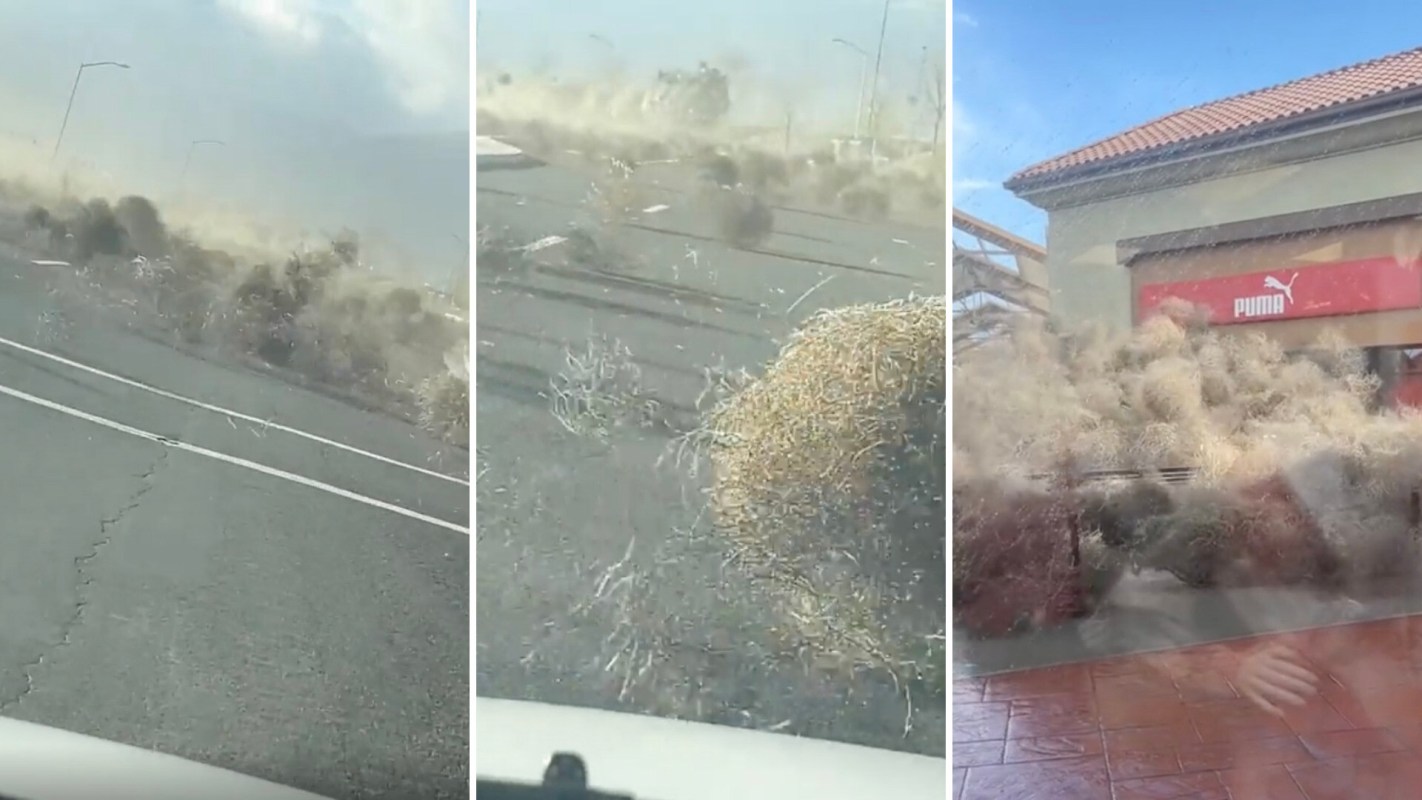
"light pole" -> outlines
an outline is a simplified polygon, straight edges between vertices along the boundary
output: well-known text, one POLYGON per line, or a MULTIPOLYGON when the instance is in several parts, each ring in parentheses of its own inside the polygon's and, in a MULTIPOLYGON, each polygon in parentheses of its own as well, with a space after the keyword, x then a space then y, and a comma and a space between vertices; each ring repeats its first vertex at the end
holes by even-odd
POLYGON ((589 32, 587 38, 601 46, 598 54, 591 54, 595 61, 601 62, 599 69, 605 72, 605 77, 616 78, 621 71, 619 64, 619 53, 615 44, 609 37, 595 32, 589 32))
POLYGON ((225 142, 220 140, 212 139, 200 139, 191 141, 185 159, 179 181, 180 185, 184 184, 194 152, 197 146, 206 144, 211 145, 225 146, 225 142))
POLYGON ((130 69, 129 64, 113 61, 102 61, 81 63, 78 68, 68 101, 62 124, 59 132, 51 158, 51 162, 56 158, 60 148, 70 115, 79 84, 85 69, 92 67, 105 66, 112 66, 124 69, 130 69))
POLYGON ((936 58, 930 65, 929 48, 925 44, 923 70, 926 93, 932 104, 933 124, 931 152, 937 152, 941 129, 946 117, 946 52, 944 66, 940 66, 936 58))
POLYGON ((840 44, 852 49, 861 56, 861 72, 855 117, 854 136, 856 142, 860 139, 862 131, 862 114, 864 106, 864 96, 868 75, 869 53, 859 46, 845 39, 835 38, 831 42, 840 44))
POLYGON ((877 163, 878 114, 877 92, 890 4, 891 0, 885 0, 882 17, 880 34, 875 62, 873 81, 871 89, 870 109, 871 167, 877 163))

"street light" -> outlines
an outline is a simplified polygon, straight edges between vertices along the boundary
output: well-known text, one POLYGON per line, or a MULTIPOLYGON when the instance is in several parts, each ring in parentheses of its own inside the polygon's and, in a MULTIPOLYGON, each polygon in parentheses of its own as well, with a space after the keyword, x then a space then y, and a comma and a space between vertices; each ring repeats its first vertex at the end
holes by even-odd
POLYGON ((206 144, 211 145, 225 146, 227 144, 223 141, 214 139, 198 139, 190 142, 190 146, 187 152, 179 181, 180 185, 184 183, 188 172, 194 151, 197 146, 206 144))
POLYGON ((102 61, 100 62, 86 62, 79 65, 74 83, 72 87, 62 124, 55 145, 51 158, 51 162, 57 157, 67 125, 79 84, 85 69, 92 67, 111 66, 127 70, 131 67, 128 64, 114 61, 102 61))
POLYGON ((870 149, 871 157, 871 167, 877 164, 878 115, 877 92, 883 52, 884 43, 891 0, 885 0, 882 17, 880 34, 875 62, 873 81, 871 90, 870 109, 871 143, 870 149))
POLYGON ((859 92, 856 107, 854 135, 856 142, 860 139, 862 130, 861 126, 864 103, 864 96, 868 75, 868 69, 869 53, 859 46, 845 39, 835 37, 831 42, 843 45, 857 52, 861 57, 861 75, 859 85, 859 92))

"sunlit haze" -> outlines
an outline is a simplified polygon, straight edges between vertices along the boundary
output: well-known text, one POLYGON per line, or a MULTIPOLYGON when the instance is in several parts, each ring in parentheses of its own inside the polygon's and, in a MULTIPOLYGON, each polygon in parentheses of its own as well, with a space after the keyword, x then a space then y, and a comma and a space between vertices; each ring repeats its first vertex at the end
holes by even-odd
POLYGON ((171 216, 178 205, 250 215, 263 222, 310 233, 313 238, 346 225, 356 230, 388 261, 439 261, 431 272, 442 276, 465 251, 453 234, 464 234, 468 220, 469 3, 458 0, 136 0, 119 4, 65 0, 42 4, 6 0, 7 47, 0 51, 0 100, 7 110, 0 137, 28 163, 50 158, 79 63, 111 60, 130 64, 130 70, 102 67, 85 70, 56 163, 109 192, 149 194, 171 216), (224 142, 193 148, 195 139, 224 142), (193 157, 185 177, 182 170, 191 148, 193 157))

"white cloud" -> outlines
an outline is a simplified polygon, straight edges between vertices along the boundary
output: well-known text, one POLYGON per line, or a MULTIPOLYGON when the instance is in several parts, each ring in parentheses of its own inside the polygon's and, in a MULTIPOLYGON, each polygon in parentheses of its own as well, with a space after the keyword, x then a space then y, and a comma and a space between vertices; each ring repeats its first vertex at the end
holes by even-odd
POLYGON ((467 116, 470 88, 468 23, 460 16, 458 0, 355 0, 352 25, 387 67, 401 101, 414 113, 424 114, 460 109, 467 116))
POLYGON ((952 183, 951 192, 952 202, 956 205, 968 196, 981 192, 1002 189, 1001 182, 977 178, 955 178, 952 183))
POLYGON ((315 45, 322 37, 322 26, 316 12, 315 4, 309 0, 221 0, 221 5, 239 15, 255 27, 278 38, 302 45, 315 45))
POLYGON ((973 192, 988 189, 999 188, 999 183, 991 180, 974 178, 964 178, 960 179, 955 179, 953 183, 954 192, 973 192))
POLYGON ((971 116, 958 101, 954 100, 952 104, 952 129, 955 142, 955 151, 966 151, 975 141, 978 129, 971 116))
POLYGON ((954 22, 969 28, 975 28, 979 27, 979 21, 973 16, 965 12, 959 12, 954 15, 954 22))
POLYGON ((461 13, 461 0, 257 0, 221 0, 221 4, 255 27, 277 39, 311 47, 321 42, 334 24, 343 24, 365 45, 388 78, 393 92, 410 112, 419 115, 447 114, 467 117, 469 108, 469 27, 461 13))
POLYGON ((952 107, 953 145, 953 165, 952 195, 955 203, 963 195, 1002 188, 999 182, 978 177, 968 177, 972 175, 992 174, 996 169, 990 158, 985 162, 978 148, 981 143, 981 130, 978 120, 962 104, 955 100, 952 107))

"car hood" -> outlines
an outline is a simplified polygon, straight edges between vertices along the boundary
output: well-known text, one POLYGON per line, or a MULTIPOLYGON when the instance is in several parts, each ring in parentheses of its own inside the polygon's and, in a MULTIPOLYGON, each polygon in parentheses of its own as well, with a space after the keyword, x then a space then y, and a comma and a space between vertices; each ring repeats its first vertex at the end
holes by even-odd
POLYGON ((196 794, 212 800, 329 800, 315 795, 256 778, 172 756, 33 723, 0 717, 0 797, 16 800, 86 800, 100 796, 117 800, 190 800, 196 794))
POLYGON ((825 800, 877 797, 940 799, 947 796, 946 760, 795 736, 631 714, 518 701, 476 698, 477 738, 475 764, 477 778, 538 783, 548 759, 555 751, 578 753, 587 765, 589 786, 600 791, 632 794, 639 800, 758 800, 762 798, 813 797, 825 800))

